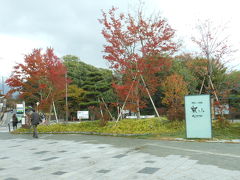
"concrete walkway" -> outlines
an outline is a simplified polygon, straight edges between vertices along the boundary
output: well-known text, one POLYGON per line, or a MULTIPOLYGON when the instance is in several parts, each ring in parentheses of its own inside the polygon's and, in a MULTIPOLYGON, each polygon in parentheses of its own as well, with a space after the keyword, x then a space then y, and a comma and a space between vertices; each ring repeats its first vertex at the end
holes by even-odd
POLYGON ((238 180, 240 176, 240 144, 210 143, 184 142, 173 142, 163 141, 145 140, 126 138, 97 136, 77 135, 40 135, 40 139, 34 139, 29 135, 13 135, 6 132, 0 132, 0 180, 49 180, 54 179, 75 180, 129 180, 134 179, 155 180, 155 179, 164 180, 238 180))

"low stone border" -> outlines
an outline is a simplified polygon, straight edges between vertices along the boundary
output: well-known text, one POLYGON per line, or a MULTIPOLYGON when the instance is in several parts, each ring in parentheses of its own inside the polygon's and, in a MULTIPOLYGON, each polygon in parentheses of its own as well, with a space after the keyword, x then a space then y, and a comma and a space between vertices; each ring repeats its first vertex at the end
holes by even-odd
MULTIPOLYGON (((106 133, 90 132, 82 132, 70 131, 68 132, 38 132, 38 134, 77 134, 92 135, 96 135, 111 136, 137 136, 152 135, 156 135, 154 134, 149 133, 141 134, 122 134, 106 133)), ((34 132, 13 132, 11 133, 18 134, 31 134, 34 132)))
MULTIPOLYGON (((89 132, 81 132, 72 131, 68 132, 40 132, 37 134, 76 134, 93 135, 111 136, 120 137, 125 137, 138 136, 153 135, 157 135, 155 134, 150 133, 140 134, 121 134, 107 133, 89 132)), ((240 144, 240 139, 225 140, 223 139, 213 139, 209 140, 201 139, 193 139, 175 138, 166 138, 162 137, 164 138, 158 138, 158 140, 173 141, 193 142, 200 142, 217 143, 229 143, 240 144)), ((18 134, 32 134, 32 132, 13 132, 11 133, 18 134)))
POLYGON ((192 142, 201 142, 216 143, 234 143, 238 144, 239 143, 240 145, 240 139, 233 139, 229 140, 221 139, 213 139, 209 140, 205 139, 207 140, 203 139, 189 139, 179 138, 175 138, 174 137, 175 141, 179 141, 192 142))

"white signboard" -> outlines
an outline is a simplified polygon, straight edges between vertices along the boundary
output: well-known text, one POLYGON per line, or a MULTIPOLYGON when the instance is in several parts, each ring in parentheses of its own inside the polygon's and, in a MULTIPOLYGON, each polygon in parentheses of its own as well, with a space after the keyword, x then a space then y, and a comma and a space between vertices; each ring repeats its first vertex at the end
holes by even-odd
POLYGON ((128 110, 122 110, 122 114, 127 114, 131 111, 128 110))
POLYGON ((224 105, 220 105, 220 107, 216 107, 214 108, 215 114, 215 115, 222 114, 222 113, 225 114, 229 114, 229 104, 222 104, 224 105))
POLYGON ((25 117, 24 116, 21 120, 23 126, 24 125, 26 124, 25 119, 25 117))
POLYGON ((77 118, 80 119, 89 119, 89 111, 77 111, 77 118))
POLYGON ((18 121, 21 121, 23 125, 24 122, 25 124, 25 120, 22 121, 22 118, 24 118, 24 105, 22 104, 16 104, 16 115, 18 119, 18 121))
POLYGON ((210 99, 210 95, 191 95, 189 96, 185 96, 185 108, 186 128, 186 134, 187 138, 212 138, 212 129, 211 118, 210 99))

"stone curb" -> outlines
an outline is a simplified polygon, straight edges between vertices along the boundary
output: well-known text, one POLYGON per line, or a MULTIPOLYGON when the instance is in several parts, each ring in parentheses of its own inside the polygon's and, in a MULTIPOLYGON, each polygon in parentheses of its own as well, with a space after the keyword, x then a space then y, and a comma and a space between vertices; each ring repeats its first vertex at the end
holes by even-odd
MULTIPOLYGON (((79 134, 92 135, 96 135, 111 136, 128 136, 126 137, 133 136, 138 136, 151 135, 155 135, 150 133, 140 134, 122 134, 106 133, 90 132, 82 132, 70 131, 68 132, 43 132, 45 133, 41 132, 38 132, 38 134, 79 134)), ((10 133, 17 134, 32 134, 32 132, 12 132, 10 133)))
POLYGON ((177 141, 192 142, 201 142, 216 143, 229 143, 240 144, 240 139, 230 139, 232 140, 218 139, 207 140, 201 139, 194 139, 196 140, 191 139, 177 138, 173 138, 173 141, 177 141))
MULTIPOLYGON (((68 132, 39 132, 39 134, 76 134, 93 135, 111 136, 120 137, 124 137, 139 136, 152 135, 156 135, 154 134, 149 133, 141 134, 121 134, 107 133, 89 132, 79 132, 72 131, 68 132)), ((240 144, 240 139, 234 139, 230 140, 218 139, 207 140, 201 139, 193 139, 175 138, 160 138, 158 139, 154 139, 157 140, 174 141, 192 142, 200 142, 217 143, 227 143, 240 144)), ((11 132, 14 134, 32 134, 32 132, 11 132)))

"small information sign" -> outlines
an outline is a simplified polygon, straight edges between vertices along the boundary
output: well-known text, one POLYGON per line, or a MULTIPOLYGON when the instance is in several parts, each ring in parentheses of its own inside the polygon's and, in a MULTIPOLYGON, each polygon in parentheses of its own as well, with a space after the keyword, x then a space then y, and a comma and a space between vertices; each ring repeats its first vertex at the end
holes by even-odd
POLYGON ((77 111, 77 118, 80 119, 89 119, 89 111, 77 111))
POLYGON ((186 134, 187 138, 212 138, 212 129, 211 116, 210 99, 210 95, 188 95, 190 96, 185 96, 185 108, 186 128, 186 134))

